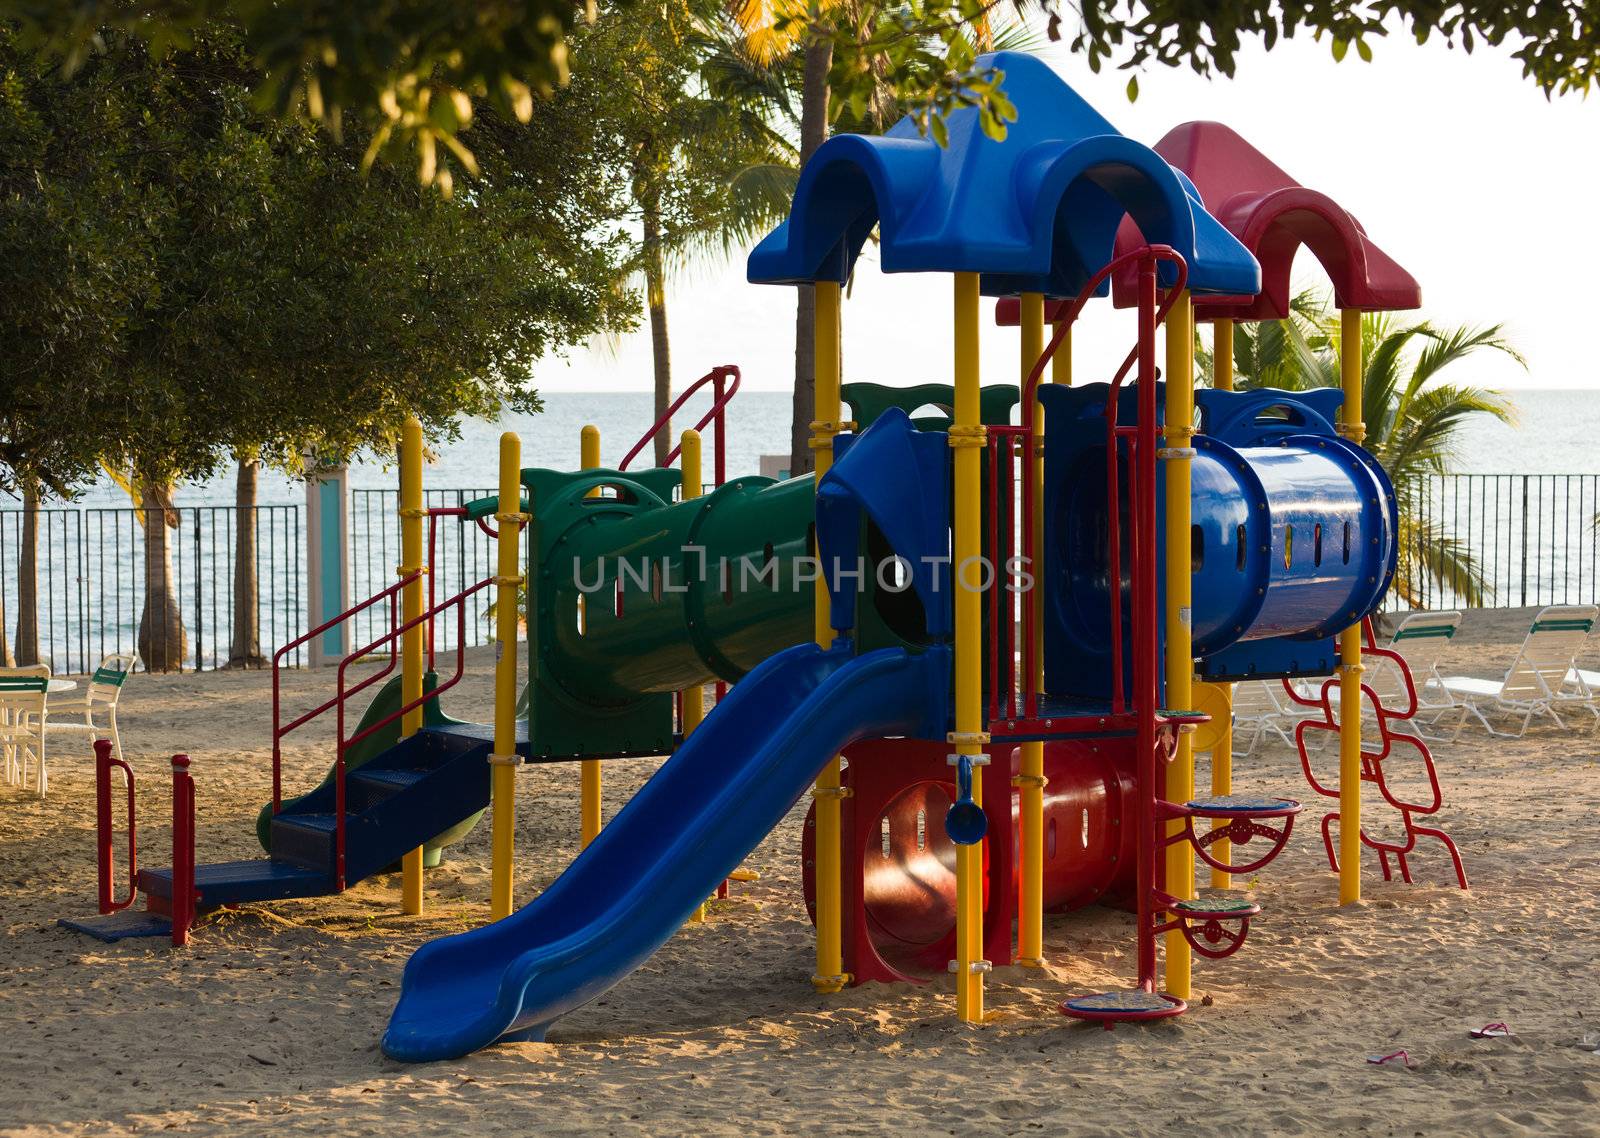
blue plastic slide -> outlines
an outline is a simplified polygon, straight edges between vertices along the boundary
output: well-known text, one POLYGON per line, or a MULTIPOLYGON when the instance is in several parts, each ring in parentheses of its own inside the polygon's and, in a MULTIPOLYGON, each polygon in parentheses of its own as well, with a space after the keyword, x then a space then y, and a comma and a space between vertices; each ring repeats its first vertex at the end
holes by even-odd
POLYGON ((832 755, 858 739, 942 732, 949 657, 941 649, 914 656, 893 648, 853 657, 848 648, 802 645, 774 655, 751 672, 547 890, 521 910, 490 926, 432 942, 420 948, 405 967, 401 995, 383 1040, 384 1053, 402 1061, 430 1061, 459 1057, 503 1039, 541 1040, 552 1022, 608 990, 655 952, 796 804, 832 755))

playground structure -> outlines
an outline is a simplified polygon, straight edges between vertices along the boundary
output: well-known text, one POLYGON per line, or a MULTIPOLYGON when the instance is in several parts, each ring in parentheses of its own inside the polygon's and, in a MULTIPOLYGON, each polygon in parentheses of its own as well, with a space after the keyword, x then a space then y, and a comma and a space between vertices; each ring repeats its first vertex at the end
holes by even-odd
POLYGON ((1229 721, 1232 680, 1324 676, 1325 726, 1339 735, 1338 802, 1339 900, 1359 898, 1362 782, 1360 626, 1385 594, 1396 560, 1395 497, 1381 468, 1362 447, 1359 312, 1418 305, 1417 287, 1332 200, 1299 186, 1223 126, 1181 126, 1153 149, 1123 137, 1037 59, 1004 52, 992 58, 1020 115, 1003 141, 983 136, 974 111, 956 111, 943 150, 904 122, 882 137, 837 136, 802 171, 789 218, 750 255, 750 280, 816 289, 816 474, 784 481, 725 475, 722 414, 738 385, 736 368, 711 372, 713 407, 681 441, 681 469, 626 470, 654 428, 615 470, 599 467, 598 434, 585 429, 579 471, 522 470, 515 436, 502 440, 498 494, 453 513, 499 535, 497 574, 442 602, 426 595, 421 456, 414 424, 401 443, 402 560, 395 584, 350 610, 387 609, 389 630, 340 664, 333 698, 275 729, 275 741, 324 713, 336 717, 338 746, 330 778, 307 796, 284 798, 277 757, 264 860, 195 866, 191 844, 174 869, 136 872, 137 890, 181 939, 196 908, 333 892, 400 862, 404 910, 421 911, 424 855, 492 812, 491 925, 425 945, 410 961, 383 1048, 406 1061, 458 1056, 502 1039, 540 1039, 555 1020, 614 985, 695 914, 810 788, 802 861, 817 937, 816 990, 954 972, 957 1016, 982 1022, 985 975, 997 964, 1043 965, 1043 915, 1108 899, 1135 911, 1138 970, 1130 989, 1066 999, 1064 1014, 1101 1022, 1163 1018, 1186 1010, 1192 954, 1218 959, 1239 950, 1260 907, 1242 896, 1198 896, 1194 859, 1208 864, 1214 888, 1267 866, 1289 841, 1298 801, 1233 794, 1229 721), (953 275, 954 381, 908 387, 840 383, 841 287, 875 226, 883 269, 953 275), (1343 316, 1341 391, 1232 391, 1231 322, 1286 316, 1288 267, 1302 243, 1329 269, 1343 316), (519 767, 579 762, 583 850, 548 890, 514 912, 512 811, 519 767), (494 588, 498 639, 493 725, 457 723, 437 703, 464 675, 437 676, 427 631, 438 618, 464 620, 466 597, 494 588), (1135 344, 1107 382, 1074 383, 1071 332, 1091 299, 1106 294, 1135 313, 1135 344), (981 296, 1000 297, 996 320, 1021 328, 1018 383, 980 385, 981 296), (602 762, 672 751, 657 775, 601 827, 602 762), (1215 325, 1215 387, 1194 391, 1194 321, 1215 325), (519 701, 515 656, 517 589, 526 586, 528 684, 519 701), (700 429, 715 428, 713 485, 702 484, 700 429), (1195 748, 1212 752, 1210 793, 1195 792, 1195 748), (352 660, 376 652, 386 664, 347 683, 352 660), (374 690, 369 711, 347 732, 347 703, 374 690), (705 685, 730 685, 702 722, 705 685))

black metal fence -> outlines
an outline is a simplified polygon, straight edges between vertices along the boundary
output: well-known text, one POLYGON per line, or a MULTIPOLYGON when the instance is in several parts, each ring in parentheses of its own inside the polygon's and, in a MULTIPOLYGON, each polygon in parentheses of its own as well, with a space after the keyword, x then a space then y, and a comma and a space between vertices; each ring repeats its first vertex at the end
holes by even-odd
MULTIPOLYGON (((175 646, 161 621, 149 621, 144 646, 138 631, 146 600, 148 542, 139 512, 130 508, 51 508, 34 511, 38 658, 59 673, 86 673, 107 653, 124 652, 197 670, 221 667, 232 658, 240 510, 231 506, 178 507, 166 532, 170 574, 155 573, 150 580, 167 579, 183 632, 175 646)), ((1600 475, 1460 475, 1431 476, 1406 489, 1402 507, 1402 576, 1406 588, 1391 591, 1389 608, 1519 607, 1600 601, 1600 475), (1478 568, 1477 588, 1464 588, 1462 578, 1426 572, 1447 553, 1464 554, 1478 568)), ((254 506, 255 612, 260 655, 267 658, 307 628, 305 529, 302 511, 297 505, 254 506)), ((350 600, 366 598, 390 584, 400 559, 396 493, 392 490, 352 490, 350 506, 350 600)), ((441 601, 495 572, 495 543, 478 525, 443 516, 432 524, 432 590, 441 601)), ((0 615, 9 647, 18 649, 20 558, 26 526, 21 509, 0 509, 0 615)), ((489 592, 473 597, 466 621, 468 646, 490 643, 489 592)), ((489 489, 429 490, 427 506, 453 508, 495 492, 489 489)), ((359 616, 351 635, 353 648, 382 634, 384 615, 375 609, 359 616)), ((438 650, 455 648, 455 621, 438 623, 438 650)), ((287 662, 306 663, 299 650, 287 662)))
POLYGON ((1402 588, 1391 589, 1390 608, 1528 607, 1555 604, 1593 604, 1600 598, 1600 475, 1449 474, 1428 476, 1405 488, 1402 497, 1402 588), (1461 555, 1476 568, 1473 576, 1450 572, 1450 562, 1461 555), (1445 571, 1429 573, 1429 565, 1445 571))
MULTIPOLYGON (((241 511, 233 506, 178 507, 165 516, 150 510, 150 523, 162 526, 164 542, 147 541, 144 512, 130 508, 50 508, 32 512, 32 526, 23 509, 0 510, 0 598, 11 652, 24 659, 36 643, 38 659, 58 673, 88 673, 107 653, 130 653, 153 665, 199 670, 228 664, 235 642, 235 584, 241 511), (29 636, 22 608, 22 554, 31 528, 34 544, 36 633, 29 636), (177 619, 144 620, 144 644, 140 638, 141 619, 152 591, 158 604, 164 586, 177 619), (170 570, 146 573, 148 556, 164 552, 170 570)), ((255 528, 249 563, 255 568, 254 638, 244 626, 239 648, 269 658, 277 646, 295 637, 304 625, 304 534, 298 506, 272 504, 246 510, 255 528)))
MULTIPOLYGON (((371 596, 395 582, 395 568, 401 564, 397 490, 351 490, 351 526, 350 583, 352 602, 371 596)), ((424 552, 431 569, 429 587, 435 600, 443 601, 495 572, 496 542, 480 526, 448 515, 424 521, 424 540, 433 546, 424 552)), ((468 599, 465 626, 468 647, 490 643, 494 634, 486 612, 493 599, 493 590, 483 590, 468 599)), ((387 630, 387 612, 375 605, 354 618, 351 647, 369 644, 387 630)), ((427 508, 459 508, 471 501, 495 495, 495 489, 425 490, 424 503, 427 508)), ((456 647, 456 625, 454 616, 435 622, 435 648, 439 653, 456 647)))

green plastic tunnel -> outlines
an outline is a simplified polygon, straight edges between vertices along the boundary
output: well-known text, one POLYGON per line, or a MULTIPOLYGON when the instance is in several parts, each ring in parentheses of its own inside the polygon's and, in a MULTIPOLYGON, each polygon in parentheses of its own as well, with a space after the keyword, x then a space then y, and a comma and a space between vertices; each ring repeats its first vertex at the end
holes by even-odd
POLYGON ((603 470, 563 476, 559 491, 540 493, 549 472, 529 471, 524 474, 538 506, 540 558, 538 598, 541 660, 559 684, 576 697, 602 703, 650 692, 668 692, 713 679, 735 681, 774 651, 812 638, 813 586, 798 568, 810 541, 814 491, 811 477, 778 482, 755 477, 735 480, 698 499, 671 503, 659 478, 637 478, 603 470))

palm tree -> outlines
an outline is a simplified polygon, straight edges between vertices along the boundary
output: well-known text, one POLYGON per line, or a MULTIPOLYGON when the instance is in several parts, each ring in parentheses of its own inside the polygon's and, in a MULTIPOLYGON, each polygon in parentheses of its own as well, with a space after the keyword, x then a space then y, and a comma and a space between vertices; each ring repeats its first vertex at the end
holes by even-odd
MULTIPOLYGON (((1526 361, 1504 335, 1503 325, 1439 327, 1426 320, 1404 323, 1393 313, 1362 314, 1364 446, 1379 460, 1395 485, 1400 509, 1399 560, 1393 590, 1408 605, 1420 605, 1430 583, 1452 591, 1467 605, 1481 606, 1493 592, 1466 544, 1445 529, 1427 508, 1430 476, 1447 473, 1459 459, 1460 428, 1475 415, 1489 415, 1507 424, 1515 421, 1515 407, 1500 393, 1440 378, 1445 369, 1483 351, 1502 353, 1526 368, 1526 361)), ((1236 387, 1271 387, 1296 390, 1339 385, 1339 317, 1328 295, 1304 292, 1294 299, 1288 319, 1235 328, 1236 387)), ((1211 371, 1210 353, 1199 352, 1202 375, 1211 371)))
MULTIPOLYGON (((775 116, 798 141, 790 170, 747 170, 745 179, 762 202, 770 201, 775 190, 784 190, 778 217, 783 217, 799 170, 831 133, 880 132, 902 117, 905 107, 888 73, 888 60, 881 54, 868 51, 847 62, 871 75, 870 92, 864 100, 834 99, 830 78, 835 65, 833 24, 847 24, 863 46, 872 38, 878 9, 836 0, 738 0, 732 15, 743 34, 740 53, 751 73, 779 78, 767 85, 765 97, 775 116)), ((790 445, 790 472, 799 475, 813 470, 809 423, 815 418, 815 293, 805 284, 796 289, 795 362, 790 445)), ((978 53, 999 50, 1035 51, 1043 41, 1023 20, 1024 3, 1017 3, 1015 14, 993 2, 984 2, 963 19, 962 30, 978 53)))
MULTIPOLYGON (((773 83, 741 55, 741 35, 727 17, 700 18, 690 7, 669 4, 635 9, 622 19, 602 23, 579 43, 590 80, 608 87, 610 123, 623 148, 627 186, 641 231, 634 271, 643 281, 652 348, 654 401, 657 416, 664 414, 673 397, 667 298, 669 276, 675 270, 744 245, 781 219, 792 182, 771 175, 795 167, 794 145, 770 117, 773 83)), ((657 464, 663 464, 672 444, 671 427, 664 425, 653 440, 657 464)))

